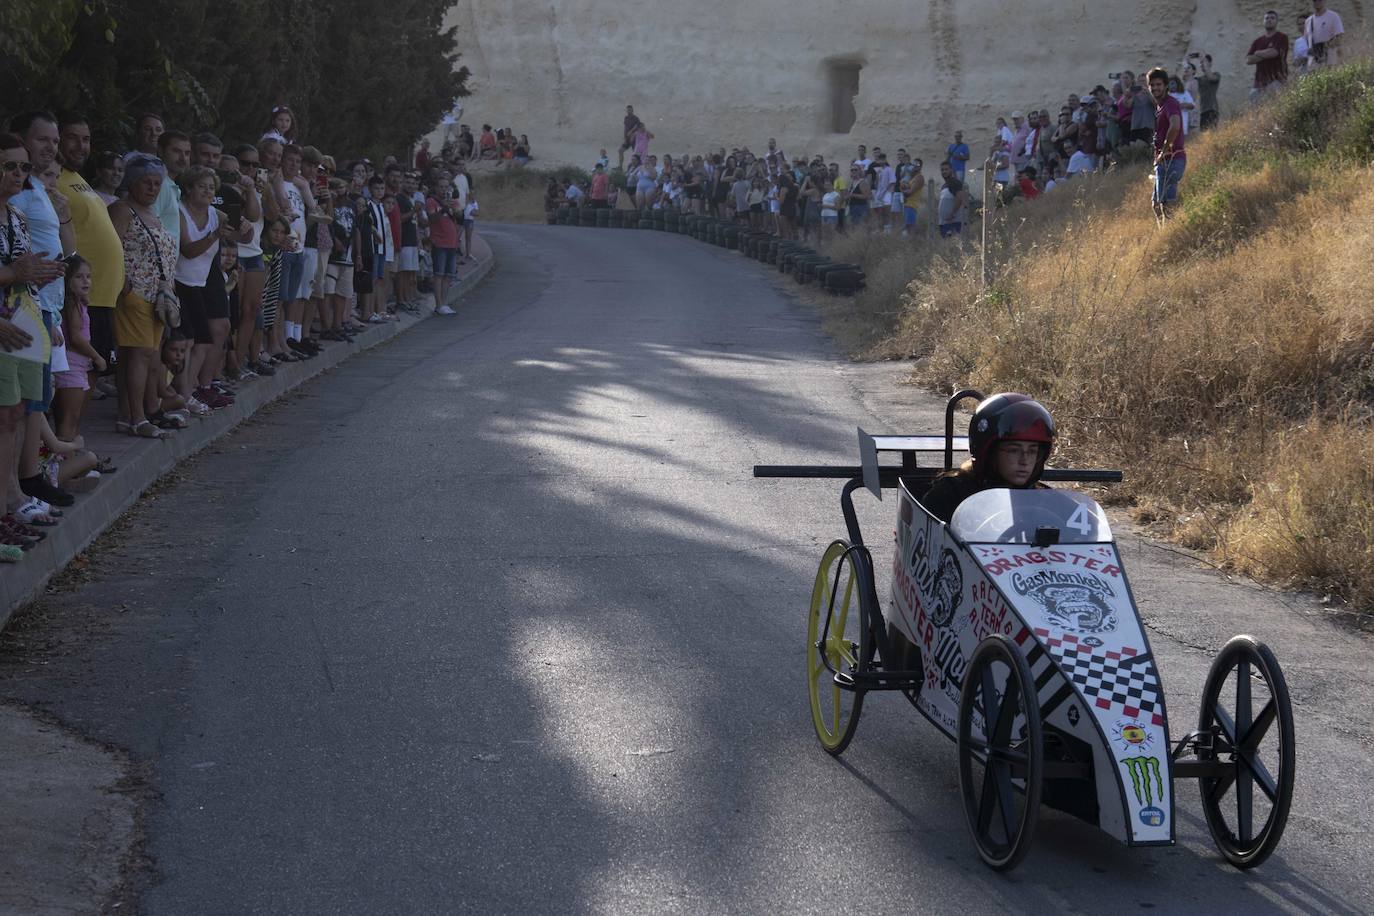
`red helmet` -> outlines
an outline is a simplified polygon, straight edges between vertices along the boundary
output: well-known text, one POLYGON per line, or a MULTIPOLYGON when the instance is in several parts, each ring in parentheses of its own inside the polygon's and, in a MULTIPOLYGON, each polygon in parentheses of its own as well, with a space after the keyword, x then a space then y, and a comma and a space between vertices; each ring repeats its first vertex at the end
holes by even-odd
POLYGON ((984 400, 979 404, 970 421, 969 434, 969 447, 975 470, 981 476, 985 476, 989 469, 988 456, 995 445, 1004 440, 1027 441, 1041 443, 1040 456, 1030 482, 1038 481, 1051 450, 1056 433, 1054 421, 1045 407, 1027 395, 1016 393, 999 393, 984 400))

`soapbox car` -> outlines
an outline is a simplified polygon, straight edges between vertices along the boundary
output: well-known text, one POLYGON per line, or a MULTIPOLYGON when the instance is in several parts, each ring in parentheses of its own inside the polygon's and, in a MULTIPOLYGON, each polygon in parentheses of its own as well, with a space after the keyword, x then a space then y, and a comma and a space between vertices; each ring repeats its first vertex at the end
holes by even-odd
MULTIPOLYGON (((1042 803, 1078 817, 1133 846, 1175 843, 1174 786, 1179 779, 1198 779, 1206 822, 1221 854, 1241 869, 1260 865, 1277 846, 1287 821, 1294 784, 1294 721, 1284 676, 1270 648, 1249 636, 1236 636, 1219 651, 1206 678, 1196 730, 1171 740, 1162 683, 1107 519, 1093 498, 1065 489, 989 489, 962 502, 947 526, 926 511, 919 499, 968 441, 953 435, 954 410, 961 400, 983 396, 966 389, 948 401, 944 436, 870 436, 859 430, 861 467, 756 466, 755 477, 846 479, 840 502, 849 538, 831 542, 816 573, 807 624, 806 672, 814 729, 825 751, 839 755, 852 740, 867 693, 899 690, 939 730, 957 742, 960 791, 972 839, 982 860, 995 869, 1010 869, 1026 855, 1042 803), (885 488, 899 491, 890 603, 881 606, 852 498, 865 485, 880 500, 885 488), (920 467, 918 455, 943 452, 943 463, 920 467), (879 465, 882 453, 900 453, 901 465, 879 465)), ((1045 469, 1044 481, 1119 482, 1120 471, 1045 469)))

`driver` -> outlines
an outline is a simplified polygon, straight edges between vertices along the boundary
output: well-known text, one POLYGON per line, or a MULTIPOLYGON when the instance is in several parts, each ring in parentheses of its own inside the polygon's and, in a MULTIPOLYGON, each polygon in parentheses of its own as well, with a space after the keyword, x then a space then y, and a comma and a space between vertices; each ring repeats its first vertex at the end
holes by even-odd
POLYGON ((1026 395, 1017 393, 1001 393, 982 400, 970 420, 969 439, 970 459, 959 468, 938 478, 921 502, 936 517, 948 525, 955 510, 962 501, 977 492, 993 488, 1023 488, 1044 487, 1039 481, 1054 442, 1055 426, 1052 417, 1043 405, 1026 395))

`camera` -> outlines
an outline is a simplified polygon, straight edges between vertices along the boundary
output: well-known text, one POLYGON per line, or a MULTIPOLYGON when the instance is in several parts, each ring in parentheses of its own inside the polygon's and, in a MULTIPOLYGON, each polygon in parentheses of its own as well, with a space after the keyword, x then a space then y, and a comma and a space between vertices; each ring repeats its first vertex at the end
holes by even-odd
POLYGON ((1119 80, 1122 76, 1122 72, 1116 72, 1114 73, 1108 73, 1106 77, 1110 80, 1119 80))

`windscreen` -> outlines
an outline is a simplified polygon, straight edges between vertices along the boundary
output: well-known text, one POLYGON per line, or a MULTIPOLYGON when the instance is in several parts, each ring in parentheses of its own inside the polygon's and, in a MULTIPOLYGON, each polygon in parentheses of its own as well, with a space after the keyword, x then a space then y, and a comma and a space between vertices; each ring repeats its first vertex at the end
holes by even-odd
POLYGON ((1090 543, 1112 541, 1109 524, 1101 508, 1089 497, 1072 491, 1047 489, 990 489, 975 494, 960 504, 951 520, 950 531, 966 543, 1036 543, 1037 529, 1058 529, 1057 543, 1090 543))

